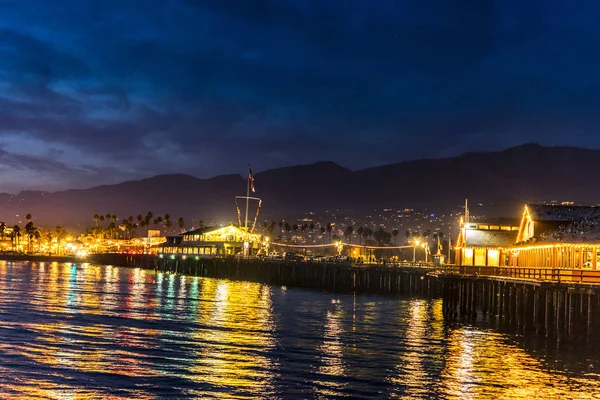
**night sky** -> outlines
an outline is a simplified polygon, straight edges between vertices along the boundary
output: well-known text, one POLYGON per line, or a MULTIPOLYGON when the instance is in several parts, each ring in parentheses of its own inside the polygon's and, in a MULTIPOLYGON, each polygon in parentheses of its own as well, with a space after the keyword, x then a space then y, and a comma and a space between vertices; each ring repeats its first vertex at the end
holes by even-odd
POLYGON ((472 150, 496 150, 531 141, 547 145, 570 145, 600 148, 600 3, 596 1, 483 1, 414 0, 406 1, 214 0, 210 1, 126 0, 0 0, 0 191, 85 187, 166 173, 188 173, 201 177, 243 172, 248 162, 257 170, 329 159, 353 169, 424 157, 448 157, 472 150))

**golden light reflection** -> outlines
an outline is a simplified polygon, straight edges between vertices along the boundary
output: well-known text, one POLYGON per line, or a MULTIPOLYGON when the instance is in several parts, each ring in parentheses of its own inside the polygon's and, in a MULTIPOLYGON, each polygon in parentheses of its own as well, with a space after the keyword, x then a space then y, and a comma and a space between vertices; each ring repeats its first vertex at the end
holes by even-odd
POLYGON ((0 398, 54 398, 58 399, 111 398, 156 398, 156 390, 169 388, 180 397, 267 398, 282 396, 280 384, 290 384, 307 397, 328 398, 350 396, 422 398, 597 398, 600 393, 597 370, 572 373, 544 360, 503 334, 466 325, 450 326, 444 323, 441 301, 370 296, 341 297, 332 301, 330 295, 305 291, 276 289, 253 283, 158 274, 151 271, 80 264, 25 264, 0 262, 0 398), (282 318, 281 313, 295 313, 291 318, 282 318))
POLYGON ((208 396, 217 388, 221 388, 220 398, 236 398, 242 394, 268 397, 274 393, 273 381, 277 368, 273 360, 263 354, 276 346, 273 332, 274 328, 272 319, 271 288, 256 283, 207 280, 203 280, 199 290, 198 321, 201 327, 189 336, 197 346, 196 361, 189 369, 189 378, 205 387, 209 385, 207 391, 193 391, 196 396, 208 396))
POLYGON ((343 310, 342 305, 339 301, 333 300, 332 305, 333 309, 327 311, 323 341, 318 350, 321 353, 319 366, 317 371, 319 375, 327 376, 328 382, 317 380, 317 384, 314 388, 315 393, 318 397, 323 396, 339 396, 340 391, 347 385, 347 382, 335 380, 335 377, 343 377, 345 373, 344 356, 344 347, 341 336, 344 332, 342 318, 343 320, 343 310))
POLYGON ((467 327, 451 331, 448 341, 448 353, 445 367, 441 374, 442 394, 446 397, 467 399, 476 398, 520 399, 527 398, 553 399, 566 398, 590 399, 599 397, 597 378, 593 373, 588 377, 576 377, 551 370, 544 365, 542 360, 537 359, 520 347, 506 342, 506 337, 499 333, 488 332, 467 327), (593 392, 588 389, 595 388, 593 392))

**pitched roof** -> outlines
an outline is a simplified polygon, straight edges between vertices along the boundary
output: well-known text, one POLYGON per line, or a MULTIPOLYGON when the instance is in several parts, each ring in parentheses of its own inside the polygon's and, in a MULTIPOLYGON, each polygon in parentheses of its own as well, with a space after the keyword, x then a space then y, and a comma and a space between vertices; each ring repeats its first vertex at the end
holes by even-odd
POLYGON ((579 221, 600 218, 600 207, 590 206, 555 205, 527 204, 527 209, 532 220, 537 221, 562 221, 566 222, 579 221))
POLYGON ((218 229, 218 227, 199 227, 201 228, 196 228, 196 229, 184 232, 182 235, 196 235, 196 234, 200 235, 206 232, 209 232, 218 229))
POLYGON ((486 217, 470 216, 470 220, 469 223, 480 224, 496 225, 511 226, 519 226, 521 218, 511 217, 486 217))
POLYGON ((466 229, 466 247, 504 247, 511 246, 516 242, 518 231, 485 230, 477 229, 466 229))

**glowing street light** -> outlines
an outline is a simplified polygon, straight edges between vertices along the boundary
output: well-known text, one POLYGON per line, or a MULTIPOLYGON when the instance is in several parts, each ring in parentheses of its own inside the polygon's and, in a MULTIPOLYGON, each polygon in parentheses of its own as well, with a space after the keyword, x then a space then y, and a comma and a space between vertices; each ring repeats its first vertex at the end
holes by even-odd
POLYGON ((420 242, 419 240, 415 240, 415 242, 413 248, 413 264, 416 263, 416 248, 419 244, 420 242))

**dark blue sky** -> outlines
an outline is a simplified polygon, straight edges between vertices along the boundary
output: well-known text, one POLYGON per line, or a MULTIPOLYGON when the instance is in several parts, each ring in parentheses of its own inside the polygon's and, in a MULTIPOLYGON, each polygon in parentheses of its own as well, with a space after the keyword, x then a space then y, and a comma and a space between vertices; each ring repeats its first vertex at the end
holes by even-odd
POLYGON ((256 0, 169 1, 89 0, 0 0, 0 192, 24 189, 83 187, 164 173, 182 172, 204 177, 227 173, 241 173, 250 161, 256 170, 328 159, 354 169, 417 158, 449 156, 472 150, 495 150, 526 142, 600 148, 600 3, 593 1, 478 0, 474 1, 423 0, 396 1, 256 0))

